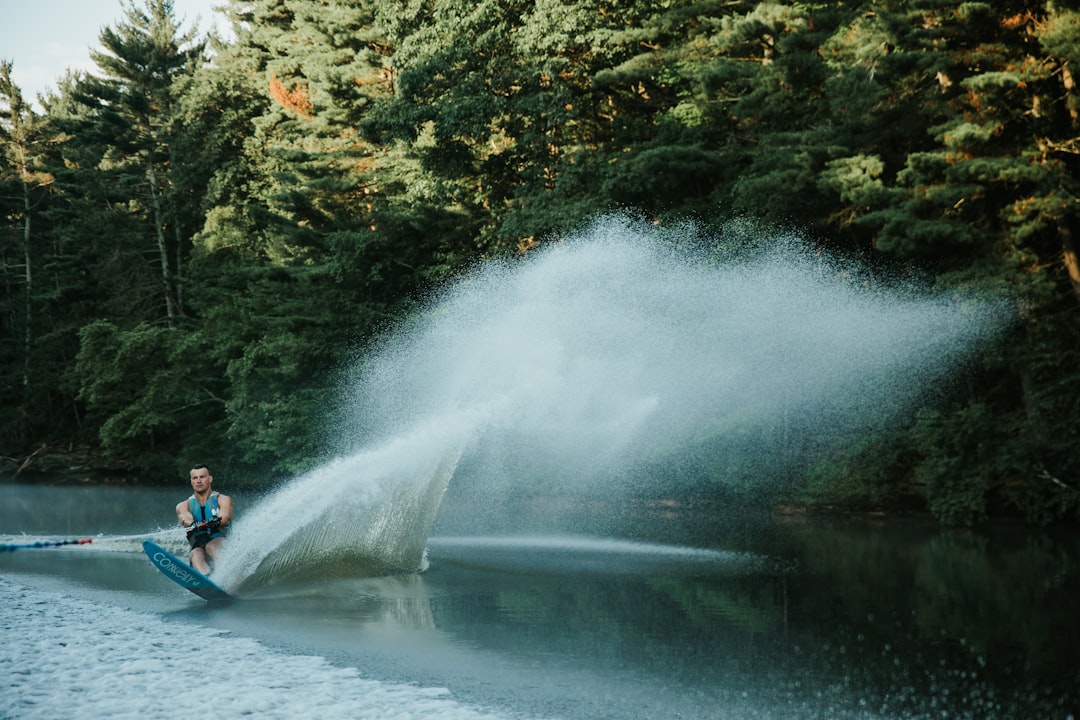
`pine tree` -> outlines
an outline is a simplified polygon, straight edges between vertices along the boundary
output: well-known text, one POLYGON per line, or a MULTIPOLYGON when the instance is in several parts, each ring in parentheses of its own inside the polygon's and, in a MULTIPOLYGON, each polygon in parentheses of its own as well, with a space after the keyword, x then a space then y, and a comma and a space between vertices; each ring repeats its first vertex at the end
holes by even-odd
POLYGON ((192 70, 203 60, 204 42, 195 41, 195 29, 180 33, 171 0, 146 0, 142 7, 133 0, 124 3, 124 20, 115 27, 106 27, 99 36, 103 49, 90 52, 102 76, 89 75, 79 86, 77 97, 87 106, 89 121, 86 128, 106 149, 98 167, 104 172, 117 171, 131 183, 131 204, 146 224, 156 250, 163 309, 169 325, 184 312, 177 289, 191 229, 184 227, 171 183, 170 168, 178 164, 172 143, 175 106, 172 83, 192 70))
POLYGON ((33 417, 32 404, 45 384, 38 374, 36 344, 45 330, 38 311, 40 290, 35 286, 35 277, 43 269, 42 232, 37 223, 54 180, 41 161, 48 138, 44 118, 34 112, 11 77, 13 65, 9 60, 0 62, 0 181, 5 222, 3 236, 13 238, 1 246, 3 285, 3 314, 0 318, 4 331, 0 354, 5 360, 0 366, 6 369, 0 385, 4 406, 11 410, 5 417, 0 437, 20 445, 32 441, 30 433, 40 429, 33 417))
POLYGON ((180 33, 170 1, 149 0, 142 6, 126 2, 124 21, 101 32, 102 50, 91 53, 103 75, 73 76, 49 106, 50 117, 65 139, 60 148, 63 164, 56 174, 63 194, 52 213, 64 242, 90 282, 88 316, 78 325, 79 351, 71 360, 79 401, 84 404, 83 426, 107 455, 110 468, 159 472, 170 464, 197 401, 193 400, 187 373, 202 366, 197 360, 178 362, 192 338, 179 326, 186 313, 182 290, 200 198, 191 190, 193 173, 176 172, 186 161, 179 153, 175 86, 202 63, 204 42, 195 41, 195 29, 180 33), (104 346, 116 352, 95 353, 104 346))

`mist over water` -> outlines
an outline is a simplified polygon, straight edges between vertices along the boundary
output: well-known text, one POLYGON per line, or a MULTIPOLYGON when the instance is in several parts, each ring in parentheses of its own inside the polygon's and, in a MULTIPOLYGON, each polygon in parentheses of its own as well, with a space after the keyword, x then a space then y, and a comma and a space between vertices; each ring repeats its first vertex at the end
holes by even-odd
MULTIPOLYGON (((240 515, 221 576, 234 585, 255 572, 272 575, 331 567, 417 567, 446 487, 468 499, 454 506, 458 523, 476 531, 508 526, 498 514, 501 500, 533 494, 616 499, 630 492, 666 492, 658 469, 679 465, 683 477, 704 477, 747 493, 775 482, 777 471, 804 461, 805 450, 832 443, 846 431, 881 429, 919 402, 931 401, 951 375, 1002 322, 996 306, 900 289, 831 262, 794 236, 758 237, 755 252, 736 251, 722 239, 703 242, 694 229, 664 230, 609 216, 567 240, 518 259, 479 267, 446 289, 359 365, 344 396, 347 410, 336 430, 344 449, 340 459, 284 486, 274 497, 240 515)), ((599 525, 579 531, 607 532, 599 525)))

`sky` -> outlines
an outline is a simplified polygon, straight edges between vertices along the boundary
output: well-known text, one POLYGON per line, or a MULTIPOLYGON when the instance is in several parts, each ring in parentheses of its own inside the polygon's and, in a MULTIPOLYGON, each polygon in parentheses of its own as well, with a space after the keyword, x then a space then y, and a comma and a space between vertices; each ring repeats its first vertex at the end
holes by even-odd
MULTIPOLYGON (((97 70, 89 58, 90 47, 99 48, 98 36, 105 26, 117 26, 123 17, 122 0, 0 0, 0 58, 13 62, 13 79, 22 91, 23 97, 29 101, 48 89, 54 89, 67 68, 91 71, 97 70)), ((203 34, 216 25, 224 27, 224 18, 212 8, 225 4, 222 0, 173 0, 174 12, 184 29, 196 25, 203 34)))

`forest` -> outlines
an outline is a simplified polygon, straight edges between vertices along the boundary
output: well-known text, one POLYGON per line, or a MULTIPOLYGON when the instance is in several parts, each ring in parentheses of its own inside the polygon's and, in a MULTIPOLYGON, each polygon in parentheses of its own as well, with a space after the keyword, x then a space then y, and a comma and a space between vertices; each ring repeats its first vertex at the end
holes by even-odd
MULTIPOLYGON (((319 420, 334 403, 342 369, 423 302, 428 293, 485 260, 522 258, 580 227, 598 212, 624 211, 660 226, 692 220, 708 233, 736 220, 800 230, 829 253, 923 276, 935 290, 1009 299, 1017 318, 942 403, 920 409, 899 430, 853 439, 789 484, 787 501, 862 509, 924 508, 944 523, 968 525, 1003 515, 1032 523, 1075 522, 1080 516, 1080 99, 1071 59, 1080 59, 1080 2, 625 0, 222 0, 231 31, 221 36, 183 25, 169 0, 124 0, 122 21, 102 30, 93 73, 68 72, 45 97, 27 98, 12 80, 12 61, 0 58, 0 398, 0 475, 25 479, 40 473, 156 482, 183 476, 187 458, 200 458, 235 478, 301 473, 327 458, 319 420)), ((722 484, 702 467, 702 487, 722 484)))

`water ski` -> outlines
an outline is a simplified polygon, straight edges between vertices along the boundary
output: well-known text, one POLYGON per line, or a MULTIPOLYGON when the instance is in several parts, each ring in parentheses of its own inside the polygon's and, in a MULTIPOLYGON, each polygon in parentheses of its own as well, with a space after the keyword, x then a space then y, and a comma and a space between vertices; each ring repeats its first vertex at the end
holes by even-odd
POLYGON ((177 556, 148 539, 142 541, 144 551, 156 567, 169 578, 191 592, 210 602, 220 602, 230 600, 231 596, 207 577, 193 568, 177 556))

